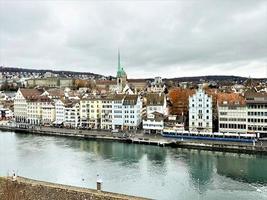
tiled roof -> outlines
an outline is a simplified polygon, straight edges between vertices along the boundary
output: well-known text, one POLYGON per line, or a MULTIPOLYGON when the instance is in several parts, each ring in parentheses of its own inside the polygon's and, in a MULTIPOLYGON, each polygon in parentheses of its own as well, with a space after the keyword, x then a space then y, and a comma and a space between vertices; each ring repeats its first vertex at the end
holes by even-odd
POLYGON ((128 79, 127 81, 130 83, 138 83, 136 82, 142 83, 146 83, 148 82, 144 79, 128 79))
POLYGON ((60 89, 50 89, 46 91, 50 94, 49 95, 53 96, 60 97, 64 96, 64 91, 60 89))
POLYGON ((148 106, 154 105, 155 106, 160 105, 164 105, 164 98, 165 100, 164 94, 153 93, 149 93, 146 95, 147 105, 148 106))
POLYGON ((126 95, 125 99, 124 97, 123 105, 136 105, 138 97, 138 95, 126 95))
POLYGON ((109 84, 113 85, 118 83, 117 82, 116 80, 96 80, 95 83, 96 81, 96 85, 111 85, 109 84))
POLYGON ((33 98, 38 98, 44 91, 43 89, 37 90, 39 89, 30 89, 20 88, 20 91, 24 97, 24 98, 28 99, 33 98))
POLYGON ((233 93, 218 93, 217 95, 217 99, 218 105, 245 105, 245 98, 239 94, 233 93))
MULTIPOLYGON (((156 112, 150 113, 154 115, 154 119, 157 121, 161 121, 164 120, 164 115, 161 113, 154 111, 156 112)), ((147 114, 146 116, 145 114, 144 118, 145 120, 150 119, 147 114)))

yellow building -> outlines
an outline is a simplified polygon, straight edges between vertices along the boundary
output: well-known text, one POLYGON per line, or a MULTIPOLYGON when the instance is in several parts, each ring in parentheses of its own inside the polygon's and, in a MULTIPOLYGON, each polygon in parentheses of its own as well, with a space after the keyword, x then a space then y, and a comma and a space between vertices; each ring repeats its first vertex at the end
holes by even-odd
POLYGON ((95 97, 87 97, 83 99, 81 99, 80 104, 80 118, 81 116, 80 126, 82 127, 95 129, 100 128, 101 116, 102 106, 102 102, 101 97, 93 96, 95 97))

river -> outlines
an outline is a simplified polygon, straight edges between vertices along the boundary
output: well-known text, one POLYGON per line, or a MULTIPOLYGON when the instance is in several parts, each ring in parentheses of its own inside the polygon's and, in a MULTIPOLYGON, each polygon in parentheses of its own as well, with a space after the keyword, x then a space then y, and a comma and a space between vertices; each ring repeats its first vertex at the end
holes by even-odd
POLYGON ((96 187, 96 175, 99 173, 103 181, 103 190, 113 192, 146 197, 155 199, 170 200, 180 199, 185 200, 199 199, 212 200, 219 199, 236 200, 267 199, 267 156, 216 152, 181 149, 174 148, 121 143, 117 142, 86 140, 59 137, 41 136, 0 131, 0 176, 4 176, 11 172, 13 169, 17 171, 19 175, 34 179, 70 185, 94 188, 96 187))

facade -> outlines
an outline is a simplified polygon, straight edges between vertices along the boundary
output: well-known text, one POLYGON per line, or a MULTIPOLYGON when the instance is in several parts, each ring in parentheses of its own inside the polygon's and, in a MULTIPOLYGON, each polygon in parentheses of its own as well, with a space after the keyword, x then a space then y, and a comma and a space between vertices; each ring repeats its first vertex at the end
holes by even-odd
POLYGON ((33 97, 28 99, 27 106, 27 122, 28 124, 37 125, 46 124, 50 124, 53 122, 54 118, 54 112, 51 111, 54 109, 54 105, 52 103, 51 99, 46 96, 36 96, 38 97, 33 97), (44 111, 45 113, 42 112, 44 111), (42 120, 44 119, 45 121, 42 120))
POLYGON ((164 94, 165 93, 148 93, 145 98, 146 110, 147 115, 148 115, 155 112, 162 113, 160 114, 166 115, 167 113, 167 107, 166 98, 164 94))
POLYGON ((164 129, 172 130, 176 131, 181 132, 185 131, 185 117, 184 115, 180 116, 174 115, 169 115, 169 116, 165 118, 164 123, 164 129))
POLYGON ((153 82, 151 84, 149 88, 147 89, 151 92, 160 93, 163 93, 165 89, 165 86, 164 85, 161 77, 155 77, 153 82))
POLYGON ((144 133, 151 134, 161 134, 164 128, 164 115, 162 113, 154 112, 149 114, 143 119, 143 127, 144 133))
POLYGON ((112 121, 113 116, 112 111, 113 111, 112 109, 113 101, 112 97, 107 97, 103 99, 102 100, 101 118, 101 129, 110 130, 112 129, 112 123, 113 119, 112 121))
POLYGON ((80 122, 80 126, 86 128, 99 129, 100 127, 101 120, 101 116, 102 102, 101 97, 97 96, 92 96, 94 97, 87 97, 80 100, 80 115, 81 119, 80 122))
POLYGON ((69 87, 73 87, 73 79, 64 78, 56 77, 47 77, 43 78, 39 78, 29 79, 27 81, 27 86, 30 88, 37 87, 35 86, 48 87, 53 87, 62 88, 69 87))
POLYGON ((123 107, 123 121, 124 129, 129 130, 136 130, 139 126, 140 125, 142 120, 141 113, 142 107, 142 103, 139 96, 137 95, 126 95, 123 100, 122 109, 123 107))
POLYGON ((218 110, 219 128, 219 132, 224 133, 247 133, 247 109, 246 105, 241 103, 241 102, 232 103, 225 101, 218 105, 218 110))
POLYGON ((199 87, 195 94, 189 97, 189 131, 191 131, 212 132, 212 97, 205 93, 203 89, 199 87))
POLYGON ((6 108, 0 108, 0 120, 8 120, 13 119, 14 115, 12 111, 10 109, 6 108))
POLYGON ((89 116, 88 114, 89 120, 89 127, 93 129, 99 129, 100 127, 101 117, 102 103, 101 98, 97 97, 95 98, 93 98, 89 100, 89 106, 90 104, 89 112, 89 116))
POLYGON ((79 126, 80 122, 80 110, 79 112, 80 106, 78 101, 66 101, 64 105, 65 105, 64 114, 64 126, 66 127, 73 128, 77 128, 79 126))
POLYGON ((247 113, 247 125, 248 133, 257 133, 258 136, 262 138, 266 138, 267 136, 267 94, 265 93, 254 93, 252 94, 248 94, 246 95, 247 113))
MULTIPOLYGON (((33 103, 33 100, 39 98, 39 97, 43 92, 43 90, 32 89, 28 89, 20 88, 17 92, 14 99, 14 111, 15 121, 18 123, 27 123, 29 122, 28 118, 29 116, 31 120, 33 116, 37 115, 34 111, 34 115, 32 112, 33 109, 31 104, 33 103), (32 113, 28 113, 28 111, 30 112, 32 113)), ((35 116, 34 119, 36 119, 35 116)))
POLYGON ((53 125, 51 124, 55 122, 56 115, 55 111, 55 107, 54 103, 50 100, 51 101, 44 102, 41 109, 42 115, 42 124, 45 125, 53 125))
POLYGON ((108 130, 113 129, 120 130, 135 130, 140 126, 142 119, 141 115, 142 107, 142 102, 139 96, 138 95, 122 94, 116 94, 104 98, 102 99, 101 120, 101 129, 105 129, 108 130))
POLYGON ((54 124, 58 125, 62 125, 64 123, 65 117, 65 107, 64 100, 58 99, 60 100, 56 100, 55 103, 55 120, 54 124))

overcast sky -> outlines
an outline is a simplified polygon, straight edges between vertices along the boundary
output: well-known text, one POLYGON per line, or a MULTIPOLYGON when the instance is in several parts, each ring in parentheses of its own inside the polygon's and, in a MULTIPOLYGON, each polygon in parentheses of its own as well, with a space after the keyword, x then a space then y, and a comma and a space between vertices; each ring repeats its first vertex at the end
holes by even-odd
POLYGON ((117 66, 117 51, 120 47, 121 55, 121 62, 129 78, 152 77, 156 76, 169 77, 174 77, 204 75, 233 75, 257 77, 267 77, 267 1, 249 0, 206 0, 154 1, 150 0, 144 1, 64 1, 7 1, 0 0, 0 65, 12 67, 21 67, 37 69, 69 70, 91 72, 106 75, 115 75, 117 66))

